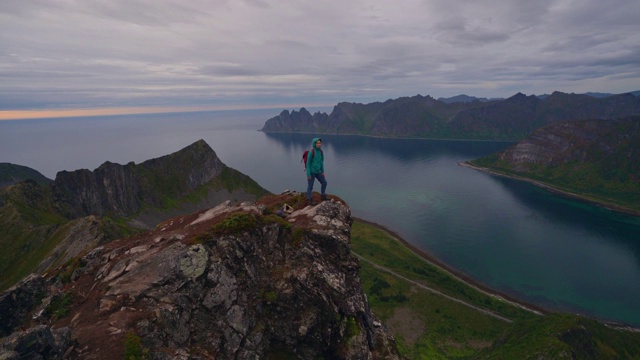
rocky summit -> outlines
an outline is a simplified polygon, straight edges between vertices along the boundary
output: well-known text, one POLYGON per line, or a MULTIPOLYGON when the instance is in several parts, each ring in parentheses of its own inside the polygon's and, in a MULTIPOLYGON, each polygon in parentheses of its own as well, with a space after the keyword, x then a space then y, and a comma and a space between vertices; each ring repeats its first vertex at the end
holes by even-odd
POLYGON ((334 196, 316 206, 305 206, 304 197, 296 192, 262 197, 258 202, 235 205, 226 202, 210 209, 164 221, 153 230, 110 242, 59 268, 45 276, 30 276, 0 296, 0 359, 49 358, 116 359, 120 358, 191 359, 400 359, 391 334, 371 312, 358 275, 359 261, 350 251, 351 216, 349 206, 334 196))

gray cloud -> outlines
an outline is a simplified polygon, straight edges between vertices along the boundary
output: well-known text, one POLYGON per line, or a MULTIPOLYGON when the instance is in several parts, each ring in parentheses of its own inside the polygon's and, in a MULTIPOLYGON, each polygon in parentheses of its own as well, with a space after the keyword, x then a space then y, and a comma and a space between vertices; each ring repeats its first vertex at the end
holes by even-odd
POLYGON ((106 2, 29 0, 0 2, 0 109, 211 104, 334 104, 340 101, 375 101, 410 95, 452 96, 461 93, 487 97, 510 96, 517 92, 542 94, 556 90, 578 92, 594 91, 618 93, 640 89, 640 2, 633 0, 579 0, 510 1, 486 0, 475 1, 409 0, 399 2, 326 0, 322 2, 251 0, 239 1, 115 0, 106 2))

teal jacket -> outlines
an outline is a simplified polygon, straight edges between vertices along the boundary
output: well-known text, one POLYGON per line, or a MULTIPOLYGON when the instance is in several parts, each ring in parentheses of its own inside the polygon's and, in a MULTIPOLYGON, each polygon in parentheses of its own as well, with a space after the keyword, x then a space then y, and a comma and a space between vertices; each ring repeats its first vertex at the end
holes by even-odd
POLYGON ((313 151, 310 150, 308 154, 306 172, 308 177, 312 176, 312 173, 316 174, 320 174, 324 173, 324 168, 323 166, 324 158, 322 150, 317 148, 315 144, 321 138, 314 138, 312 142, 312 147, 313 151))

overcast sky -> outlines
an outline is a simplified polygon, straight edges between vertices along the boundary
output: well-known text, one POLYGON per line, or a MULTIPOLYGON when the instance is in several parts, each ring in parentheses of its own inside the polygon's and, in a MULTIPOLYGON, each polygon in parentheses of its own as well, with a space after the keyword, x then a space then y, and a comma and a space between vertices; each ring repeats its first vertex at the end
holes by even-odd
POLYGON ((122 107, 272 107, 294 108, 336 104, 341 101, 365 103, 418 94, 445 98, 463 93, 479 97, 508 97, 516 93, 543 94, 555 91, 582 93, 587 91, 617 93, 640 90, 640 0, 410 0, 324 0, 320 1, 268 0, 0 0, 0 110, 99 108, 122 107))

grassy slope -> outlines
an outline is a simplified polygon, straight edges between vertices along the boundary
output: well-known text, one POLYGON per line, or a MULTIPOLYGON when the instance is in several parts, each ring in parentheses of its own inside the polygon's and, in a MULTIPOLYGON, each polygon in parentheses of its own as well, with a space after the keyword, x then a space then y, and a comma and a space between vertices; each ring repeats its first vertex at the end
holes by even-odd
POLYGON ((479 311, 432 293, 389 273, 375 268, 365 261, 361 261, 361 276, 364 290, 374 311, 390 329, 397 340, 402 353, 412 359, 490 358, 512 359, 537 358, 561 358, 565 355, 571 358, 572 350, 577 359, 587 359, 593 353, 599 358, 640 358, 640 333, 633 333, 609 328, 595 321, 572 315, 563 314, 537 315, 474 289, 416 255, 388 233, 371 225, 356 220, 352 229, 352 248, 354 252, 405 277, 429 286, 449 295, 511 319, 511 323, 488 316, 479 311), (588 336, 578 330, 585 328, 588 336), (566 333, 563 342, 560 335, 566 333))
POLYGON ((0 188, 0 250, 0 291, 7 288, 32 271, 42 259, 45 253, 49 251, 56 245, 46 242, 66 220, 52 211, 51 195, 47 188, 38 185, 34 182, 23 182, 9 186, 0 188))
POLYGON ((616 208, 622 211, 640 213, 640 183, 629 181, 620 182, 608 179, 609 176, 603 176, 604 171, 591 164, 571 164, 560 167, 531 166, 532 171, 527 173, 514 171, 510 166, 499 161, 491 162, 495 157, 486 157, 468 162, 481 170, 508 177, 531 182, 557 192, 573 196, 592 202, 616 208))
POLYGON ((639 116, 607 121, 595 120, 574 121, 555 124, 537 131, 544 134, 546 128, 553 135, 565 138, 573 145, 564 154, 558 154, 558 159, 551 163, 537 164, 532 163, 518 164, 518 171, 515 165, 499 159, 498 154, 493 154, 468 162, 474 165, 501 174, 518 177, 546 185, 565 193, 571 193, 592 201, 640 212, 640 162, 637 154, 640 149, 640 128, 638 124, 639 116), (569 132, 563 124, 572 124, 569 132), (573 132, 582 134, 577 136, 573 132))

